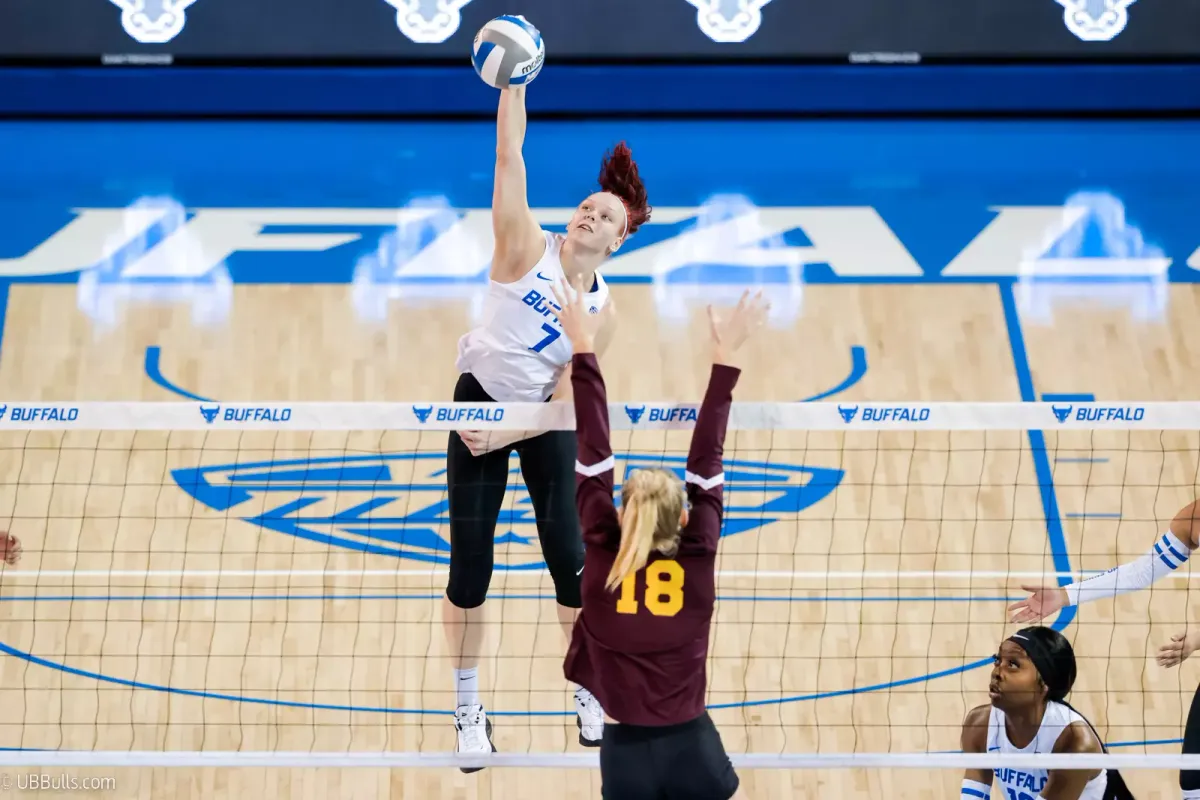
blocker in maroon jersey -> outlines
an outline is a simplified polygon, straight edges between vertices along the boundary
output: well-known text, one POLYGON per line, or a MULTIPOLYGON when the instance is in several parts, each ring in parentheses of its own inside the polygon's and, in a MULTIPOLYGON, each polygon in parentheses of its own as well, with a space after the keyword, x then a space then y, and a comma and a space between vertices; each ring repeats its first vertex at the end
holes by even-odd
POLYGON ((566 677, 591 690, 611 718, 631 725, 662 726, 690 721, 705 713, 706 671, 710 626, 715 600, 714 568, 723 515, 723 445, 738 369, 715 363, 694 431, 684 475, 689 510, 674 557, 652 554, 645 568, 626 578, 614 591, 605 586, 621 542, 621 529, 614 503, 613 459, 609 439, 609 424, 605 386, 593 353, 574 355, 572 377, 578 437, 577 500, 586 551, 582 582, 583 609, 575 627, 565 666, 566 677))
POLYGON ((576 621, 564 668, 565 676, 591 692, 606 714, 600 751, 601 791, 604 800, 661 800, 668 797, 695 800, 745 800, 736 773, 705 706, 707 651, 715 598, 715 562, 723 515, 723 444, 739 370, 731 366, 731 357, 765 320, 769 305, 746 292, 730 316, 722 319, 708 307, 715 361, 696 423, 683 476, 662 468, 636 470, 624 476, 619 513, 614 506, 614 467, 605 387, 594 352, 597 325, 584 310, 581 281, 573 298, 554 288, 561 309, 558 317, 573 346, 572 376, 577 438, 576 503, 586 552, 581 582, 582 611, 576 621))

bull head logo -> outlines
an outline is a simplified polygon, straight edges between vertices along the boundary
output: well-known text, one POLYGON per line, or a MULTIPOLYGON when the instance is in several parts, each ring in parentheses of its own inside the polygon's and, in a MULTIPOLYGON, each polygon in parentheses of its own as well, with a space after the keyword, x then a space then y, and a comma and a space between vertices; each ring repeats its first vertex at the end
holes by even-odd
POLYGON ((697 10, 697 24, 702 32, 715 42, 726 43, 743 43, 757 32, 762 22, 762 8, 772 0, 688 0, 697 10))
POLYGON ((1064 22, 1069 31, 1083 41, 1096 42, 1111 41, 1124 30, 1128 22, 1128 7, 1137 0, 1056 0, 1064 9, 1064 22))
POLYGON ((396 24, 401 33, 414 42, 420 44, 435 44, 445 42, 459 29, 461 22, 460 10, 471 2, 471 0, 384 0, 396 9, 396 24))
POLYGON ((122 10, 121 21, 124 29, 130 37, 143 44, 163 44, 172 40, 182 31, 186 23, 185 10, 197 0, 109 0, 122 10))

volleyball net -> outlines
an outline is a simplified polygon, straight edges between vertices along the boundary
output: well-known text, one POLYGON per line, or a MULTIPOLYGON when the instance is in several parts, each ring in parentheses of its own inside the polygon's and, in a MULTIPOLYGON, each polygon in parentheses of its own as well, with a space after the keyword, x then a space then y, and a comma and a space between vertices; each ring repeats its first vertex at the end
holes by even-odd
MULTIPOLYGON (((454 756, 454 687, 440 619, 449 549, 445 453, 449 430, 573 430, 570 404, 342 403, 10 403, 0 406, 0 521, 24 546, 19 564, 0 566, 0 764, 343 766, 596 766, 597 755, 578 746, 571 687, 562 676, 564 640, 516 453, 497 527, 481 688, 499 754, 454 756)), ((986 702, 992 656, 1018 625, 1008 623, 1007 605, 1026 596, 1021 585, 1060 585, 1134 559, 1150 550, 1176 512, 1196 497, 1200 451, 1200 403, 839 403, 734 403, 725 450, 726 510, 708 669, 710 711, 736 764, 745 767, 1020 767, 1076 757, 957 753, 966 711, 986 702)), ((1069 699, 1110 745, 1103 764, 1177 769, 1184 718, 1200 676, 1200 657, 1168 670, 1154 663, 1155 651, 1196 618, 1188 564, 1147 590, 1064 610, 1044 620, 1072 640, 1079 674, 1069 699)), ((618 403, 610 406, 618 484, 631 470, 653 466, 683 471, 695 404, 618 403)))

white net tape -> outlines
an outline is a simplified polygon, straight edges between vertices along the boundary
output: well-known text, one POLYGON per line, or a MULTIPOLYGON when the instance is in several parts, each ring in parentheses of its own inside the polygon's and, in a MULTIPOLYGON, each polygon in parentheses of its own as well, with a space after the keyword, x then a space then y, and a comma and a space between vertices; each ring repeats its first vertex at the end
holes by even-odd
MULTIPOLYGON (((68 404, 0 404, 0 430, 179 431, 197 430, 376 431, 574 429, 574 412, 568 403, 275 403, 241 404, 178 402, 92 402, 68 404)), ((1200 402, 1166 402, 1113 405, 1081 403, 854 403, 735 403, 729 421, 729 430, 780 431, 1023 431, 1049 428, 1065 430, 1197 430, 1200 425, 1200 402)), ((699 404, 610 403, 610 423, 614 430, 684 430, 692 428, 699 404)))

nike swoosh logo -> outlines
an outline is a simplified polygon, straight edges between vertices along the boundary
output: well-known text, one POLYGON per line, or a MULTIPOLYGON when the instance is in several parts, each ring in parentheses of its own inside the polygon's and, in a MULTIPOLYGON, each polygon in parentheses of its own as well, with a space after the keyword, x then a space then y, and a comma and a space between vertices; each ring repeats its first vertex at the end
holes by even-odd
POLYGON ((543 275, 539 272, 536 273, 536 277, 542 280, 549 281, 547 282, 552 282, 553 278, 547 277, 543 275))
POLYGON ((577 576, 581 575, 584 570, 584 567, 581 567, 577 573, 577 576))

